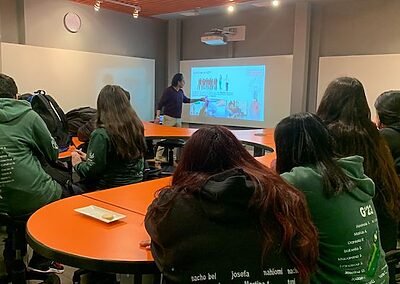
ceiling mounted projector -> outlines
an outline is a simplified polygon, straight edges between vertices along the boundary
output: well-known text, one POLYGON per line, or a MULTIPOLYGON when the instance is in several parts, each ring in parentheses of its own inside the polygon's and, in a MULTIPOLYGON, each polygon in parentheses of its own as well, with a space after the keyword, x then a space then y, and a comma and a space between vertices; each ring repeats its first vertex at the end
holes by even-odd
POLYGON ((205 33, 201 36, 201 42, 202 42, 208 45, 218 46, 219 45, 223 45, 227 44, 227 34, 230 34, 230 32, 219 29, 214 29, 210 31, 205 33))

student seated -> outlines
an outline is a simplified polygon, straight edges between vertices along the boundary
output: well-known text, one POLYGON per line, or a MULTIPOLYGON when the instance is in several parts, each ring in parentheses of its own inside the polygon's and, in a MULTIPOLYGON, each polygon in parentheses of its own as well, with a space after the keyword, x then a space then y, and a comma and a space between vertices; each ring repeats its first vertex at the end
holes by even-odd
POLYGON ((363 173, 363 158, 359 156, 340 158, 334 154, 333 145, 333 140, 327 129, 318 117, 309 113, 302 113, 285 118, 277 125, 275 132, 276 154, 277 154, 276 169, 286 181, 303 192, 306 197, 313 221, 319 231, 319 252, 318 269, 311 279, 311 283, 350 283, 388 283, 388 268, 385 261, 385 254, 381 247, 378 224, 377 215, 372 199, 375 193, 374 182, 363 173))
MULTIPOLYGON (((54 163, 58 157, 58 147, 51 135, 44 122, 37 113, 32 110, 29 102, 17 99, 18 90, 15 81, 7 75, 0 74, 0 211, 16 217, 32 213, 43 206, 58 199, 63 195, 71 195, 67 187, 59 184, 43 170, 39 160, 46 160, 54 163)), ((29 266, 39 272, 63 272, 62 266, 53 262, 44 262, 38 255, 34 254, 29 266)), ((9 239, 5 241, 5 261, 12 257, 12 245, 9 239)))
POLYGON ((72 163, 76 172, 82 178, 84 187, 88 190, 94 190, 110 188, 139 182, 143 179, 144 159, 143 157, 146 149, 144 134, 144 127, 142 123, 134 110, 131 106, 126 94, 120 86, 111 85, 107 85, 100 92, 97 102, 97 127, 91 135, 87 153, 87 155, 80 151, 72 152, 72 163))
POLYGON ((287 184, 276 174, 253 158, 229 130, 220 126, 200 129, 189 139, 184 148, 182 157, 173 176, 172 185, 161 190, 157 197, 149 207, 145 220, 146 229, 151 238, 151 250, 156 263, 168 283, 301 283, 300 280, 306 281, 314 270, 318 252, 318 241, 316 231, 311 221, 303 194, 287 184))
POLYGON ((380 95, 375 102, 375 107, 377 112, 376 121, 379 131, 381 135, 386 141, 390 149, 395 162, 396 171, 399 176, 400 174, 400 91, 388 91, 380 95))
MULTIPOLYGON (((325 92, 318 109, 317 114, 327 126, 334 138, 335 142, 335 152, 344 156, 358 155, 364 157, 364 164, 365 174, 373 180, 375 184, 375 196, 373 200, 375 206, 380 228, 381 243, 384 250, 386 252, 396 249, 398 232, 398 223, 400 219, 400 182, 395 169, 393 159, 385 141, 378 131, 376 126, 371 120, 371 115, 364 89, 360 81, 354 78, 345 77, 334 80, 330 83, 325 92)), ((391 282, 395 281, 394 276, 394 267, 390 267, 391 282)))
MULTIPOLYGON (((79 140, 86 143, 89 142, 92 132, 96 129, 97 125, 97 119, 96 114, 94 117, 78 128, 77 132, 77 136, 79 140)), ((122 89, 127 97, 130 102, 130 93, 124 89, 122 89)))

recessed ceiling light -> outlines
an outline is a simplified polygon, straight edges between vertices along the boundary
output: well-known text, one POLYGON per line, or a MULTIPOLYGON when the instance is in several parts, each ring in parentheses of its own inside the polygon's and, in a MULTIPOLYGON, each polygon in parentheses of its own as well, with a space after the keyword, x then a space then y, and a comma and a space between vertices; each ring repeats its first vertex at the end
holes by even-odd
POLYGON ((278 0, 273 0, 272 3, 272 4, 274 7, 278 7, 280 5, 280 1, 278 0))
POLYGON ((227 8, 228 12, 231 13, 235 11, 235 6, 233 5, 229 5, 227 8))

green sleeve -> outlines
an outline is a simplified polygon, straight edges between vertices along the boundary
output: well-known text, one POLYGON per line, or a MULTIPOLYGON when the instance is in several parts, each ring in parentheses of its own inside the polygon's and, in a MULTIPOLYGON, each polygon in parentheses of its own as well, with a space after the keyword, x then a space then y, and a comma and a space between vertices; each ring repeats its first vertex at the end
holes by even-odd
POLYGON ((46 160, 51 161, 57 161, 59 152, 58 146, 56 142, 49 131, 45 123, 39 115, 35 115, 32 120, 33 121, 32 125, 32 132, 33 142, 38 151, 42 153, 46 160))
POLYGON ((82 177, 89 178, 93 178, 97 177, 103 173, 106 167, 107 163, 107 156, 109 145, 109 139, 107 135, 103 129, 97 129, 92 133, 89 144, 87 154, 87 160, 76 165, 75 168, 76 172, 82 177))

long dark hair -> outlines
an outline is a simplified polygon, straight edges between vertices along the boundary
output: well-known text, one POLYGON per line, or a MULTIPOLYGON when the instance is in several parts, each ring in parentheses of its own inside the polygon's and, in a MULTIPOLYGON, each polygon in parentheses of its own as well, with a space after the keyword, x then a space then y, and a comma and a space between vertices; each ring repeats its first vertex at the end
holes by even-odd
POLYGON ((345 156, 352 155, 359 155, 364 157, 364 166, 366 175, 373 179, 376 185, 376 198, 383 201, 386 206, 387 212, 394 218, 400 220, 400 182, 395 171, 393 159, 384 139, 381 137, 375 125, 371 120, 370 110, 366 98, 364 89, 360 81, 354 78, 343 77, 335 80, 329 84, 322 99, 318 109, 317 114, 327 126, 334 138, 336 143, 335 150, 339 153, 345 156))
POLYGON ((100 91, 97 102, 97 126, 105 128, 116 150, 118 156, 125 159, 134 159, 142 157, 146 150, 146 146, 144 138, 144 127, 141 121, 132 107, 124 91, 120 86, 112 85, 107 85, 100 91))
POLYGON ((324 192, 328 197, 338 194, 343 191, 351 190, 354 185, 352 181, 344 173, 335 161, 336 157, 333 148, 333 140, 328 130, 321 120, 316 115, 309 113, 300 113, 285 118, 277 124, 275 131, 275 139, 277 160, 276 163, 276 169, 279 174, 291 171, 294 167, 301 166, 315 166, 322 176, 324 192))
POLYGON ((388 91, 383 93, 377 98, 375 102, 375 106, 380 122, 386 126, 393 126, 400 127, 400 90, 393 91, 388 91))
POLYGON ((201 191, 208 178, 213 175, 230 169, 241 168, 255 185, 255 191, 249 203, 249 208, 256 216, 263 239, 263 253, 265 257, 273 243, 280 243, 282 249, 296 266, 302 279, 307 279, 315 267, 318 256, 318 235, 309 214, 304 195, 293 187, 285 183, 281 177, 260 163, 251 156, 233 134, 226 128, 218 126, 207 128, 202 128, 195 132, 186 144, 180 161, 174 174, 171 188, 162 189, 159 193, 161 195, 167 191, 174 190, 174 195, 164 204, 150 207, 146 219, 150 218, 155 220, 164 217, 170 208, 175 197, 180 194, 188 194, 193 195, 201 191))

